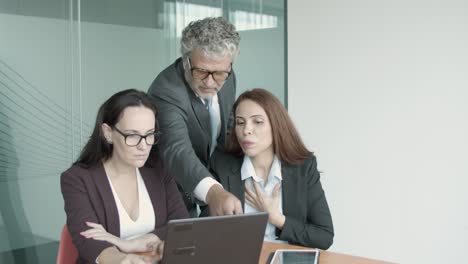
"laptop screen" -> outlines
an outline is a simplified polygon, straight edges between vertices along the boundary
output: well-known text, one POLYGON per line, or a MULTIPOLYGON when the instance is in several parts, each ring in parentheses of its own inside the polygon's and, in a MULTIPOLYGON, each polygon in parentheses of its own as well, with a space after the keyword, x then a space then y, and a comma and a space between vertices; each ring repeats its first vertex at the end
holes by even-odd
POLYGON ((260 213, 226 216, 207 217, 186 219, 171 220, 168 224, 168 231, 164 247, 164 251, 162 263, 222 263, 226 264, 235 263, 258 263, 268 218, 268 213, 260 213))

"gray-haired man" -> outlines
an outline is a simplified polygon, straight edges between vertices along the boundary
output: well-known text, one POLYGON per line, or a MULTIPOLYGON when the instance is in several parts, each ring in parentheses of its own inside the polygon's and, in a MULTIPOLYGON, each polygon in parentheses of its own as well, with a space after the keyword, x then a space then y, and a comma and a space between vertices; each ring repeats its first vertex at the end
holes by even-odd
POLYGON ((159 111, 158 119, 162 136, 157 148, 167 167, 176 179, 189 211, 192 216, 196 215, 195 198, 208 204, 211 215, 237 214, 242 213, 242 206, 239 200, 233 195, 225 190, 209 173, 208 166, 211 155, 215 152, 223 149, 228 125, 236 92, 236 79, 232 68, 232 64, 239 51, 240 37, 234 26, 224 19, 220 18, 207 18, 192 22, 182 31, 181 48, 182 56, 158 75, 150 87, 148 93, 154 99, 159 111))

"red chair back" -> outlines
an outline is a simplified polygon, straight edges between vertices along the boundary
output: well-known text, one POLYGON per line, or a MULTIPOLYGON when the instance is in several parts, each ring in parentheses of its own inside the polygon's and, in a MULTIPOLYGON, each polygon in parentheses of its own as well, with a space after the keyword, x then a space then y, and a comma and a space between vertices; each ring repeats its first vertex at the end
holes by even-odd
POLYGON ((73 242, 71 238, 71 236, 68 230, 67 225, 64 225, 61 235, 61 236, 57 258, 57 264, 75 264, 78 258, 78 251, 73 242))

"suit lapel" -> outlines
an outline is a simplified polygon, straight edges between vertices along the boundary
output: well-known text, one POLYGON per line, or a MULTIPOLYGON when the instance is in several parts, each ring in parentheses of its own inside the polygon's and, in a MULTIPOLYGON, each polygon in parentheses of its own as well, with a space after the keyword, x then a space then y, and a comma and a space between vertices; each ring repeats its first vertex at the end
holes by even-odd
POLYGON ((241 158, 240 158, 235 160, 236 161, 231 164, 231 170, 229 171, 228 180, 229 191, 235 195, 241 202, 244 209, 245 197, 245 187, 243 182, 241 178, 241 168, 243 159, 241 158))
POLYGON ((286 215, 290 215, 290 209, 296 208, 295 207, 295 201, 287 198, 289 197, 296 197, 297 195, 292 194, 296 191, 295 185, 295 181, 291 180, 294 178, 292 168, 291 166, 283 163, 282 166, 282 204, 283 214, 286 215))
POLYGON ((192 110, 200 126, 205 133, 210 140, 211 138, 211 132, 210 119, 208 111, 202 102, 200 98, 196 96, 196 95, 191 88, 190 84, 187 81, 184 76, 185 75, 183 65, 182 59, 180 58, 176 60, 175 65, 177 76, 174 77, 174 80, 182 80, 183 86, 187 89, 187 93, 189 98, 192 110))
POLYGON ((148 193, 151 201, 153 206, 153 210, 155 213, 155 227, 163 225, 166 218, 165 213, 168 210, 164 206, 165 204, 161 196, 165 192, 161 188, 161 186, 157 184, 156 178, 160 178, 160 175, 155 175, 158 173, 149 168, 143 167, 139 169, 148 193), (157 218, 156 216, 156 212, 158 212, 157 218))
POLYGON ((111 187, 109 182, 104 168, 102 163, 100 163, 93 167, 90 171, 92 178, 96 183, 96 187, 102 199, 105 212, 97 212, 100 213, 104 213, 104 217, 100 219, 105 219, 106 229, 108 232, 117 236, 120 237, 120 224, 118 211, 111 187))
POLYGON ((226 113, 225 115, 226 110, 225 100, 225 93, 223 89, 220 89, 222 90, 218 92, 218 100, 220 112, 221 126, 220 133, 218 138, 218 142, 221 142, 221 145, 224 145, 226 132, 227 125, 227 121, 225 119, 226 113))
POLYGON ((204 132, 205 132, 209 139, 211 138, 211 133, 210 118, 208 110, 206 108, 201 101, 201 99, 197 97, 191 91, 191 93, 190 97, 193 111, 198 121, 204 132))

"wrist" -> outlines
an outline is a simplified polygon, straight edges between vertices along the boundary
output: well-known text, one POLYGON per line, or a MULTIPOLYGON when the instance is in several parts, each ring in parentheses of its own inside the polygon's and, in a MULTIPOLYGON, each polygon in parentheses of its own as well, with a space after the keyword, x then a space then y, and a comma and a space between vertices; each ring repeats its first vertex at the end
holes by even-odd
POLYGON ((207 204, 210 204, 214 198, 215 200, 218 195, 225 190, 223 188, 221 185, 217 184, 214 184, 209 190, 207 194, 206 199, 207 204))
POLYGON ((110 243, 114 244, 119 251, 123 252, 124 244, 128 241, 122 240, 123 241, 117 240, 111 242, 110 243))
POLYGON ((131 253, 131 249, 133 248, 135 243, 133 242, 135 241, 131 240, 117 239, 114 244, 117 247, 120 252, 125 253, 131 253))
POLYGON ((270 223, 279 229, 282 229, 284 225, 285 221, 285 216, 283 214, 279 213, 274 213, 276 214, 270 214, 269 221, 270 223))
POLYGON ((120 251, 119 250, 116 246, 112 246, 105 249, 101 252, 97 258, 97 262, 101 264, 114 263, 120 263, 126 256, 126 254, 120 251))

